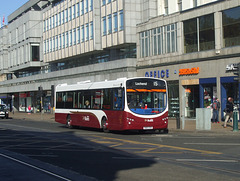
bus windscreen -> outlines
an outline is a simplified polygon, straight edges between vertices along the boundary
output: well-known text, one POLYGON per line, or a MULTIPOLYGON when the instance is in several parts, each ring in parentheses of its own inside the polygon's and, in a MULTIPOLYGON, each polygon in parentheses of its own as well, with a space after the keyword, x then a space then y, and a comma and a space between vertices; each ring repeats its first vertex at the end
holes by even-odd
POLYGON ((150 115, 162 113, 166 108, 167 106, 167 96, 166 85, 165 81, 161 80, 151 79, 138 78, 140 79, 129 80, 126 82, 127 98, 127 104, 129 109, 133 112, 137 114, 146 115, 150 115))

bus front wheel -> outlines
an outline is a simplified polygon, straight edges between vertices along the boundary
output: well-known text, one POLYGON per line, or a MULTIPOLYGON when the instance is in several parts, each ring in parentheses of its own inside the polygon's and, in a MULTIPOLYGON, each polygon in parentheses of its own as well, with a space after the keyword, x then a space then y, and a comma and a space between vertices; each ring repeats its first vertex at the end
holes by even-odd
POLYGON ((72 122, 71 117, 69 114, 67 117, 66 123, 66 127, 70 129, 74 128, 73 127, 73 125, 71 125, 71 120, 72 122))
POLYGON ((101 123, 101 127, 102 125, 103 132, 108 133, 109 133, 108 125, 107 120, 105 117, 103 117, 101 123))

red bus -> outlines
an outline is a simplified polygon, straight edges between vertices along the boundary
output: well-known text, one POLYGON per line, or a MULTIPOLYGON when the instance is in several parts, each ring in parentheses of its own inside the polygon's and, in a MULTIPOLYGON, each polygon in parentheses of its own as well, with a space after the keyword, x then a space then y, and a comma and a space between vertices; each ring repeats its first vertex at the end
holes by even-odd
POLYGON ((162 130, 166 132, 168 131, 168 106, 167 85, 165 80, 150 78, 121 78, 119 79, 110 81, 94 82, 86 81, 71 85, 63 84, 56 86, 55 98, 55 121, 64 124, 71 129, 74 126, 89 127, 103 129, 104 133, 110 130, 162 130))

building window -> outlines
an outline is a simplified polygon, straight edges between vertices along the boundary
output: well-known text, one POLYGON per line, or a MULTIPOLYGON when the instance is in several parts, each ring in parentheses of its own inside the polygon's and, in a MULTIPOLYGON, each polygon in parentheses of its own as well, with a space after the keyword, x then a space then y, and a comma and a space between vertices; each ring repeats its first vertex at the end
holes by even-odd
POLYGON ((72 46, 72 30, 70 30, 69 33, 69 46, 72 46))
POLYGON ((152 55, 154 55, 154 56, 158 54, 158 50, 157 52, 158 48, 157 39, 157 28, 156 28, 152 30, 152 55))
POLYGON ((86 34, 85 32, 86 36, 86 41, 90 40, 89 39, 89 24, 87 22, 86 27, 86 34))
POLYGON ((78 27, 77 30, 77 42, 79 45, 80 41, 80 27, 78 27))
POLYGON ((113 16, 114 22, 114 32, 117 32, 118 30, 118 19, 117 12, 115 12, 113 16))
POLYGON ((62 17, 61 15, 62 21, 61 19, 61 24, 64 24, 65 18, 64 14, 65 16, 64 11, 62 11, 62 17))
POLYGON ((53 28, 52 27, 52 21, 50 16, 49 21, 49 29, 53 28))
POLYGON ((184 22, 184 52, 187 53, 194 52, 198 51, 198 45, 197 40, 198 36, 197 29, 197 19, 191 19, 184 22))
POLYGON ((84 13, 84 0, 82 0, 81 3, 81 15, 85 14, 84 13))
POLYGON ((203 16, 199 18, 199 45, 200 51, 215 49, 215 40, 214 23, 214 14, 210 14, 210 15, 203 16))
POLYGON ((77 28, 73 29, 73 44, 76 45, 76 29, 77 28))
POLYGON ((49 22, 48 24, 48 19, 46 19, 46 31, 48 31, 49 27, 48 26, 49 22))
POLYGON ((55 38, 56 44, 56 49, 57 51, 59 46, 58 41, 58 36, 57 34, 55 38))
POLYGON ((52 24, 53 28, 55 28, 55 16, 53 16, 52 18, 53 24, 52 22, 53 26, 52 24))
POLYGON ((106 0, 102 0, 102 6, 106 5, 106 0))
POLYGON ((197 7, 197 0, 192 0, 193 2, 193 7, 197 7))
POLYGON ((46 29, 46 20, 44 20, 44 28, 43 30, 45 33, 46 29))
POLYGON ((46 54, 47 47, 46 46, 46 39, 44 42, 44 54, 46 54))
POLYGON ((90 39, 93 39, 94 35, 94 31, 93 22, 94 21, 90 22, 90 39))
POLYGON ((69 14, 69 21, 73 20, 72 19, 72 7, 70 7, 68 8, 69 12, 68 11, 69 14))
POLYGON ((213 13, 209 15, 204 16, 197 18, 188 20, 183 23, 184 25, 184 52, 187 53, 214 49, 215 45, 215 41, 214 24, 214 18, 213 13))
POLYGON ((58 17, 59 22, 59 25, 61 25, 61 13, 60 11, 58 16, 59 18, 58 17))
POLYGON ((85 0, 85 13, 89 12, 88 11, 89 6, 88 1, 89 0, 85 0))
POLYGON ((66 41, 65 47, 68 47, 69 43, 69 39, 68 32, 66 32, 66 37, 65 35, 66 41))
POLYGON ((84 25, 82 25, 81 28, 81 33, 82 31, 81 38, 81 42, 84 42, 85 40, 85 36, 84 25))
POLYGON ((31 46, 32 50, 32 61, 40 61, 39 56, 40 58, 39 54, 40 56, 39 51, 39 46, 31 46))
POLYGON ((140 33, 140 41, 141 53, 141 57, 145 57, 149 56, 149 51, 150 39, 149 35, 150 33, 149 31, 145 31, 145 32, 140 33))
POLYGON ((169 15, 168 4, 168 0, 164 0, 164 8, 166 16, 168 13, 169 15))
POLYGON ((53 51, 55 51, 55 37, 52 38, 53 47, 53 51))
POLYGON ((103 35, 104 37, 107 33, 106 24, 106 17, 104 16, 102 20, 102 25, 103 23, 102 27, 103 25, 103 35))
POLYGON ((65 14, 66 22, 68 22, 68 9, 65 9, 65 14))
POLYGON ((110 15, 112 14, 108 15, 108 34, 111 34, 112 32, 112 15, 110 15))
POLYGON ((65 33, 63 33, 62 36, 62 48, 65 48, 65 33))
POLYGON ((59 38, 59 49, 63 48, 62 47, 62 38, 60 33, 59 38))
POLYGON ((229 47, 233 46, 240 45, 240 7, 236 7, 236 8, 229 9, 222 12, 223 32, 223 46, 225 47, 229 47))
POLYGON ((50 48, 49 47, 50 50, 48 51, 52 52, 52 39, 51 37, 49 42, 50 48))
POLYGON ((177 31, 176 24, 173 24, 165 26, 165 33, 166 37, 165 38, 166 42, 165 40, 166 53, 176 52, 177 46, 176 48, 177 44, 177 37, 176 39, 177 35, 177 31))
POLYGON ((79 3, 77 3, 76 8, 76 16, 79 17, 80 15, 80 7, 79 3))
POLYGON ((90 0, 90 7, 89 11, 93 11, 93 0, 90 0))
POLYGON ((72 18, 75 19, 76 13, 76 8, 74 4, 72 7, 72 18))
POLYGON ((123 11, 122 9, 119 13, 120 24, 119 25, 120 30, 123 30, 124 28, 124 20, 123 11))
POLYGON ((56 27, 58 26, 58 15, 56 13, 55 17, 56 27))

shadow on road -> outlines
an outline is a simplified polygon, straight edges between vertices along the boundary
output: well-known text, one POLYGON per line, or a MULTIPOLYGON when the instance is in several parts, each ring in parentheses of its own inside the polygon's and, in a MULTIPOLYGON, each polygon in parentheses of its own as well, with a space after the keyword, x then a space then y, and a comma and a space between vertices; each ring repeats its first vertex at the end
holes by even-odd
POLYGON ((78 174, 96 178, 98 180, 115 180, 119 171, 147 167, 148 167, 156 162, 151 159, 145 158, 112 148, 107 147, 101 144, 93 142, 78 136, 77 137, 71 129, 60 133, 35 131, 21 131, 6 129, 0 129, 0 149, 6 150, 27 156, 27 157, 47 163, 78 173, 78 174))

